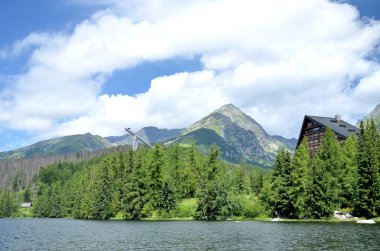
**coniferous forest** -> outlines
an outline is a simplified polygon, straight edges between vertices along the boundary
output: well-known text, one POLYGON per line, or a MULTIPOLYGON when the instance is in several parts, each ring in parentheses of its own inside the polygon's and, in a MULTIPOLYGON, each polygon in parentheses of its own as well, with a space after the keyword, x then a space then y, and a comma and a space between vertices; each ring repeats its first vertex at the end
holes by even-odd
POLYGON ((318 152, 309 152, 306 140, 304 139, 293 155, 284 149, 279 149, 273 170, 267 170, 246 165, 232 165, 221 160, 219 148, 212 146, 207 156, 198 152, 194 147, 182 147, 178 145, 164 146, 156 144, 153 149, 140 149, 136 151, 123 151, 106 154, 76 163, 61 162, 41 168, 37 178, 23 190, 4 190, 0 192, 0 217, 19 216, 21 202, 33 202, 32 212, 34 217, 68 217, 82 219, 109 219, 114 217, 127 220, 177 218, 192 218, 200 220, 222 220, 231 218, 248 219, 259 217, 270 217, 275 214, 285 218, 311 219, 330 218, 335 210, 344 210, 360 217, 372 218, 380 216, 380 137, 373 120, 360 125, 360 133, 357 137, 351 136, 342 144, 338 142, 333 132, 327 128, 323 142, 318 152))

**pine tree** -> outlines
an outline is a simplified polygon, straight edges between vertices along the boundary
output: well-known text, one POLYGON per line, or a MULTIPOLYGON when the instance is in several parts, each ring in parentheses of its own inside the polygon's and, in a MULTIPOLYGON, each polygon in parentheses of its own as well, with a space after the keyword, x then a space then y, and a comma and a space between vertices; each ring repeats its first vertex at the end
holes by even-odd
POLYGON ((360 125, 360 132, 357 144, 358 150, 357 154, 358 162, 357 196, 354 207, 355 214, 369 218, 376 216, 379 210, 380 196, 379 171, 379 154, 377 150, 378 146, 379 136, 373 120, 367 121, 367 129, 362 121, 360 125))
MULTIPOLYGON (((253 189, 255 193, 257 196, 261 193, 264 186, 264 181, 263 172, 261 171, 259 171, 256 176, 254 182, 255 180, 253 187, 253 189)), ((245 179, 250 179, 250 177, 248 177, 245 179)))
POLYGON ((341 193, 339 196, 342 209, 343 208, 352 207, 355 195, 357 180, 357 151, 355 137, 356 136, 352 135, 346 139, 342 148, 342 155, 341 172, 339 182, 341 186, 341 193))
POLYGON ((324 181, 327 185, 326 198, 329 198, 332 208, 339 208, 340 200, 339 196, 342 192, 339 182, 341 173, 341 149, 340 144, 336 137, 335 133, 329 128, 327 128, 324 135, 323 141, 320 147, 317 156, 318 160, 317 163, 321 166, 324 176, 324 181))
POLYGON ((93 219, 103 220, 108 219, 114 215, 114 213, 112 210, 112 198, 111 183, 109 170, 110 166, 109 160, 106 159, 102 164, 100 168, 100 172, 95 194, 95 209, 93 213, 93 219))
POLYGON ((48 201, 49 207, 48 205, 49 210, 48 217, 52 218, 56 218, 63 217, 65 214, 65 210, 63 207, 63 203, 62 203, 64 198, 63 193, 64 191, 60 182, 55 182, 49 187, 48 196, 48 201))
POLYGON ((116 154, 113 159, 113 167, 114 171, 113 176, 113 192, 112 207, 114 212, 117 212, 122 211, 123 187, 123 182, 125 173, 125 169, 126 167, 123 153, 119 152, 117 156, 116 154))
POLYGON ((136 165, 131 165, 132 160, 129 160, 129 168, 132 166, 132 168, 127 180, 125 181, 124 190, 123 194, 124 194, 123 206, 125 219, 130 220, 138 220, 142 218, 147 216, 150 212, 151 207, 149 203, 150 203, 150 189, 149 185, 151 181, 150 180, 150 174, 145 162, 143 160, 143 154, 146 155, 144 150, 138 153, 134 162, 136 165))
POLYGON ((170 187, 169 183, 167 181, 163 183, 162 190, 162 195, 161 210, 162 210, 168 213, 170 211, 175 208, 176 202, 176 197, 174 191, 174 189, 170 187))
POLYGON ((0 191, 0 218, 3 217, 10 217, 16 212, 17 208, 17 207, 14 202, 14 197, 12 193, 6 190, 2 192, 0 191))
POLYGON ((150 192, 149 190, 150 196, 150 200, 153 207, 159 209, 163 209, 163 204, 164 204, 162 192, 162 186, 163 188, 162 179, 162 169, 164 164, 163 161, 163 151, 161 146, 157 144, 154 147, 153 151, 152 158, 150 165, 149 170, 151 174, 150 183, 150 192))
POLYGON ((277 159, 276 157, 274 172, 273 170, 272 183, 273 194, 272 201, 273 209, 280 215, 286 217, 295 217, 295 203, 292 199, 291 195, 290 190, 293 186, 292 172, 291 168, 291 158, 290 153, 283 148, 278 151, 277 159))
POLYGON ((308 150, 307 140, 303 139, 301 143, 295 152, 295 153, 291 162, 291 168, 294 172, 290 175, 293 181, 292 187, 290 187, 290 195, 291 203, 293 203, 296 211, 296 217, 303 218, 305 215, 305 202, 306 190, 310 183, 310 168, 309 170, 310 156, 308 150))
POLYGON ((198 200, 197 206, 194 218, 200 220, 216 220, 219 214, 219 207, 222 205, 218 205, 216 200, 218 195, 218 186, 217 182, 216 177, 220 168, 218 160, 220 156, 219 148, 213 145, 210 147, 207 165, 205 166, 201 175, 203 178, 203 182, 200 183, 200 187, 197 198, 198 200))
POLYGON ((182 172, 182 177, 183 181, 182 185, 183 189, 183 193, 182 195, 186 198, 191 198, 195 196, 196 192, 196 188, 198 187, 199 181, 199 157, 195 148, 196 147, 193 143, 188 154, 187 160, 185 163, 185 167, 182 172))
POLYGON ((332 212, 330 205, 330 198, 327 197, 328 185, 326 181, 326 174, 320 159, 316 157, 311 160, 310 168, 311 170, 311 176, 310 185, 306 188, 305 195, 305 216, 307 217, 319 219, 320 218, 326 218, 331 216, 332 212))

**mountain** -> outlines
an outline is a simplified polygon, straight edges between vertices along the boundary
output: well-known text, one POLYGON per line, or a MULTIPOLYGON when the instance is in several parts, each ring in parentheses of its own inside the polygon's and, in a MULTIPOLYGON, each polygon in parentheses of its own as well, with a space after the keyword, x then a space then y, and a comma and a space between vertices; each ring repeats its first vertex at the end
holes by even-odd
POLYGON ((293 152, 297 143, 296 139, 286 139, 280 136, 271 136, 263 129, 261 125, 252 118, 244 113, 232 104, 228 104, 221 107, 183 131, 172 141, 187 145, 194 143, 197 147, 203 151, 207 151, 210 145, 214 144, 220 147, 224 159, 233 163, 238 163, 242 160, 262 166, 270 166, 273 162, 278 148, 282 146, 293 152))
POLYGON ((20 148, 12 151, 4 152, 0 152, 0 160, 5 159, 16 158, 14 159, 49 155, 66 154, 78 152, 93 151, 104 149, 112 146, 112 144, 105 139, 100 136, 87 133, 88 134, 66 136, 48 140, 41 141, 26 147, 20 148))
MULTIPOLYGON (((251 163, 262 166, 271 166, 274 160, 278 148, 282 146, 293 152, 297 142, 296 139, 287 139, 280 136, 274 136, 270 135, 252 118, 245 114, 232 104, 228 104, 223 106, 184 130, 180 129, 161 129, 154 127, 146 127, 141 129, 137 133, 140 137, 150 143, 162 142, 171 143, 179 143, 183 145, 189 145, 194 143, 200 151, 207 152, 211 144, 219 146, 222 152, 222 158, 232 163, 238 163, 242 160, 251 163)), ((133 141, 133 137, 128 134, 120 136, 113 136, 104 138, 87 133, 82 135, 72 135, 39 142, 32 145, 11 151, 0 153, 0 160, 14 158, 14 159, 53 155, 62 155, 80 152, 88 152, 100 150, 115 146, 126 145, 131 145, 133 141)))
MULTIPOLYGON (((113 136, 104 138, 100 136, 88 133, 86 134, 74 135, 66 136, 48 140, 38 142, 29 146, 6 152, 0 152, 0 160, 9 159, 29 158, 32 157, 52 155, 62 155, 80 152, 87 152, 96 151, 120 145, 131 145, 133 140, 132 136, 128 134, 121 136, 113 136)), ((153 143, 165 141, 174 137, 179 134, 182 129, 161 129, 154 127, 145 127, 137 132, 138 135, 149 143, 153 143)))
POLYGON ((379 130, 380 130, 380 102, 369 115, 358 121, 356 126, 359 127, 361 121, 364 121, 370 118, 373 118, 379 130))
MULTIPOLYGON (((136 132, 136 134, 149 143, 153 143, 162 142, 170 139, 173 138, 179 134, 183 129, 160 129, 156 127, 145 127, 140 130, 136 132)), ((112 136, 104 138, 106 139, 110 142, 115 145, 123 145, 128 144, 128 145, 132 144, 133 140, 133 136, 129 134, 126 134, 122 136, 112 136)))

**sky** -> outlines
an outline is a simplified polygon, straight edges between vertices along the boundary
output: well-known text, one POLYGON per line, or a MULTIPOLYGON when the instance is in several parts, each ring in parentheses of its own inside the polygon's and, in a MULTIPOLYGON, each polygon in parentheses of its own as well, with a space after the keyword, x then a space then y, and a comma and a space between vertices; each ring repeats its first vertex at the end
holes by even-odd
POLYGON ((38 0, 34 1, 16 0, 5 0, 0 3, 0 151, 7 151, 45 139, 67 135, 86 133, 108 136, 123 135, 125 126, 137 130, 146 126, 156 126, 160 128, 185 128, 225 104, 232 103, 259 122, 268 133, 297 138, 304 115, 329 116, 340 114, 347 122, 354 123, 369 113, 380 101, 380 1, 374 0, 287 0, 185 0, 181 1, 167 0, 38 0))

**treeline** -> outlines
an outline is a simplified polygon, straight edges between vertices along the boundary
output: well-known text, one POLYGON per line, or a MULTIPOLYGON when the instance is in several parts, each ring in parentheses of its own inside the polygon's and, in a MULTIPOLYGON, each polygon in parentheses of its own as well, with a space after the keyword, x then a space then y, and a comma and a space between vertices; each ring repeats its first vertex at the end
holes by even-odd
POLYGON ((26 158, 10 159, 0 160, 0 189, 4 189, 15 192, 19 190, 24 190, 27 186, 36 182, 36 178, 38 174, 41 167, 53 164, 59 162, 68 162, 73 163, 80 162, 84 160, 88 160, 97 156, 100 156, 114 152, 126 151, 132 148, 128 145, 123 145, 125 146, 121 146, 89 152, 79 152, 70 154, 58 155, 50 155, 26 158))
POLYGON ((321 146, 318 152, 310 154, 306 139, 303 140, 293 156, 283 149, 279 151, 275 164, 270 186, 270 194, 265 200, 271 209, 283 217, 292 218, 327 218, 331 216, 334 210, 344 209, 358 216, 370 218, 380 216, 380 180, 379 176, 380 162, 380 137, 374 122, 371 120, 360 125, 360 133, 356 139, 354 135, 350 137, 341 145, 331 130, 327 129, 321 146))
POLYGON ((247 166, 243 162, 239 165, 232 165, 221 160, 219 148, 212 146, 207 156, 196 151, 195 146, 189 147, 155 145, 154 149, 144 149, 114 152, 79 162, 60 162, 41 168, 34 185, 18 192, 7 190, 0 191, 0 217, 16 216, 20 201, 30 199, 33 203, 33 217, 69 217, 81 219, 108 219, 114 217, 135 220, 144 218, 191 217, 202 220, 214 220, 218 219, 268 217, 276 212, 281 217, 307 219, 331 218, 333 211, 341 209, 362 217, 375 217, 380 215, 380 137, 373 120, 360 126, 360 133, 357 138, 353 135, 342 144, 338 142, 334 133, 328 128, 318 152, 309 153, 307 143, 304 139, 293 155, 284 149, 279 150, 273 171, 247 166), (184 201, 194 201, 193 209, 180 211, 184 201))
POLYGON ((205 220, 225 219, 235 216, 250 218, 269 215, 267 210, 257 197, 261 191, 265 180, 270 178, 270 172, 258 168, 248 167, 243 164, 239 166, 228 164, 220 159, 220 150, 216 147, 211 147, 208 155, 200 154, 194 147, 166 146, 156 145, 153 149, 140 149, 136 151, 113 153, 87 161, 79 163, 58 163, 41 169, 33 209, 34 216, 41 217, 70 217, 82 219, 108 219, 116 216, 120 216, 128 220, 136 220, 148 217, 176 217, 177 206, 183 199, 196 198, 195 212, 185 216, 205 220))

